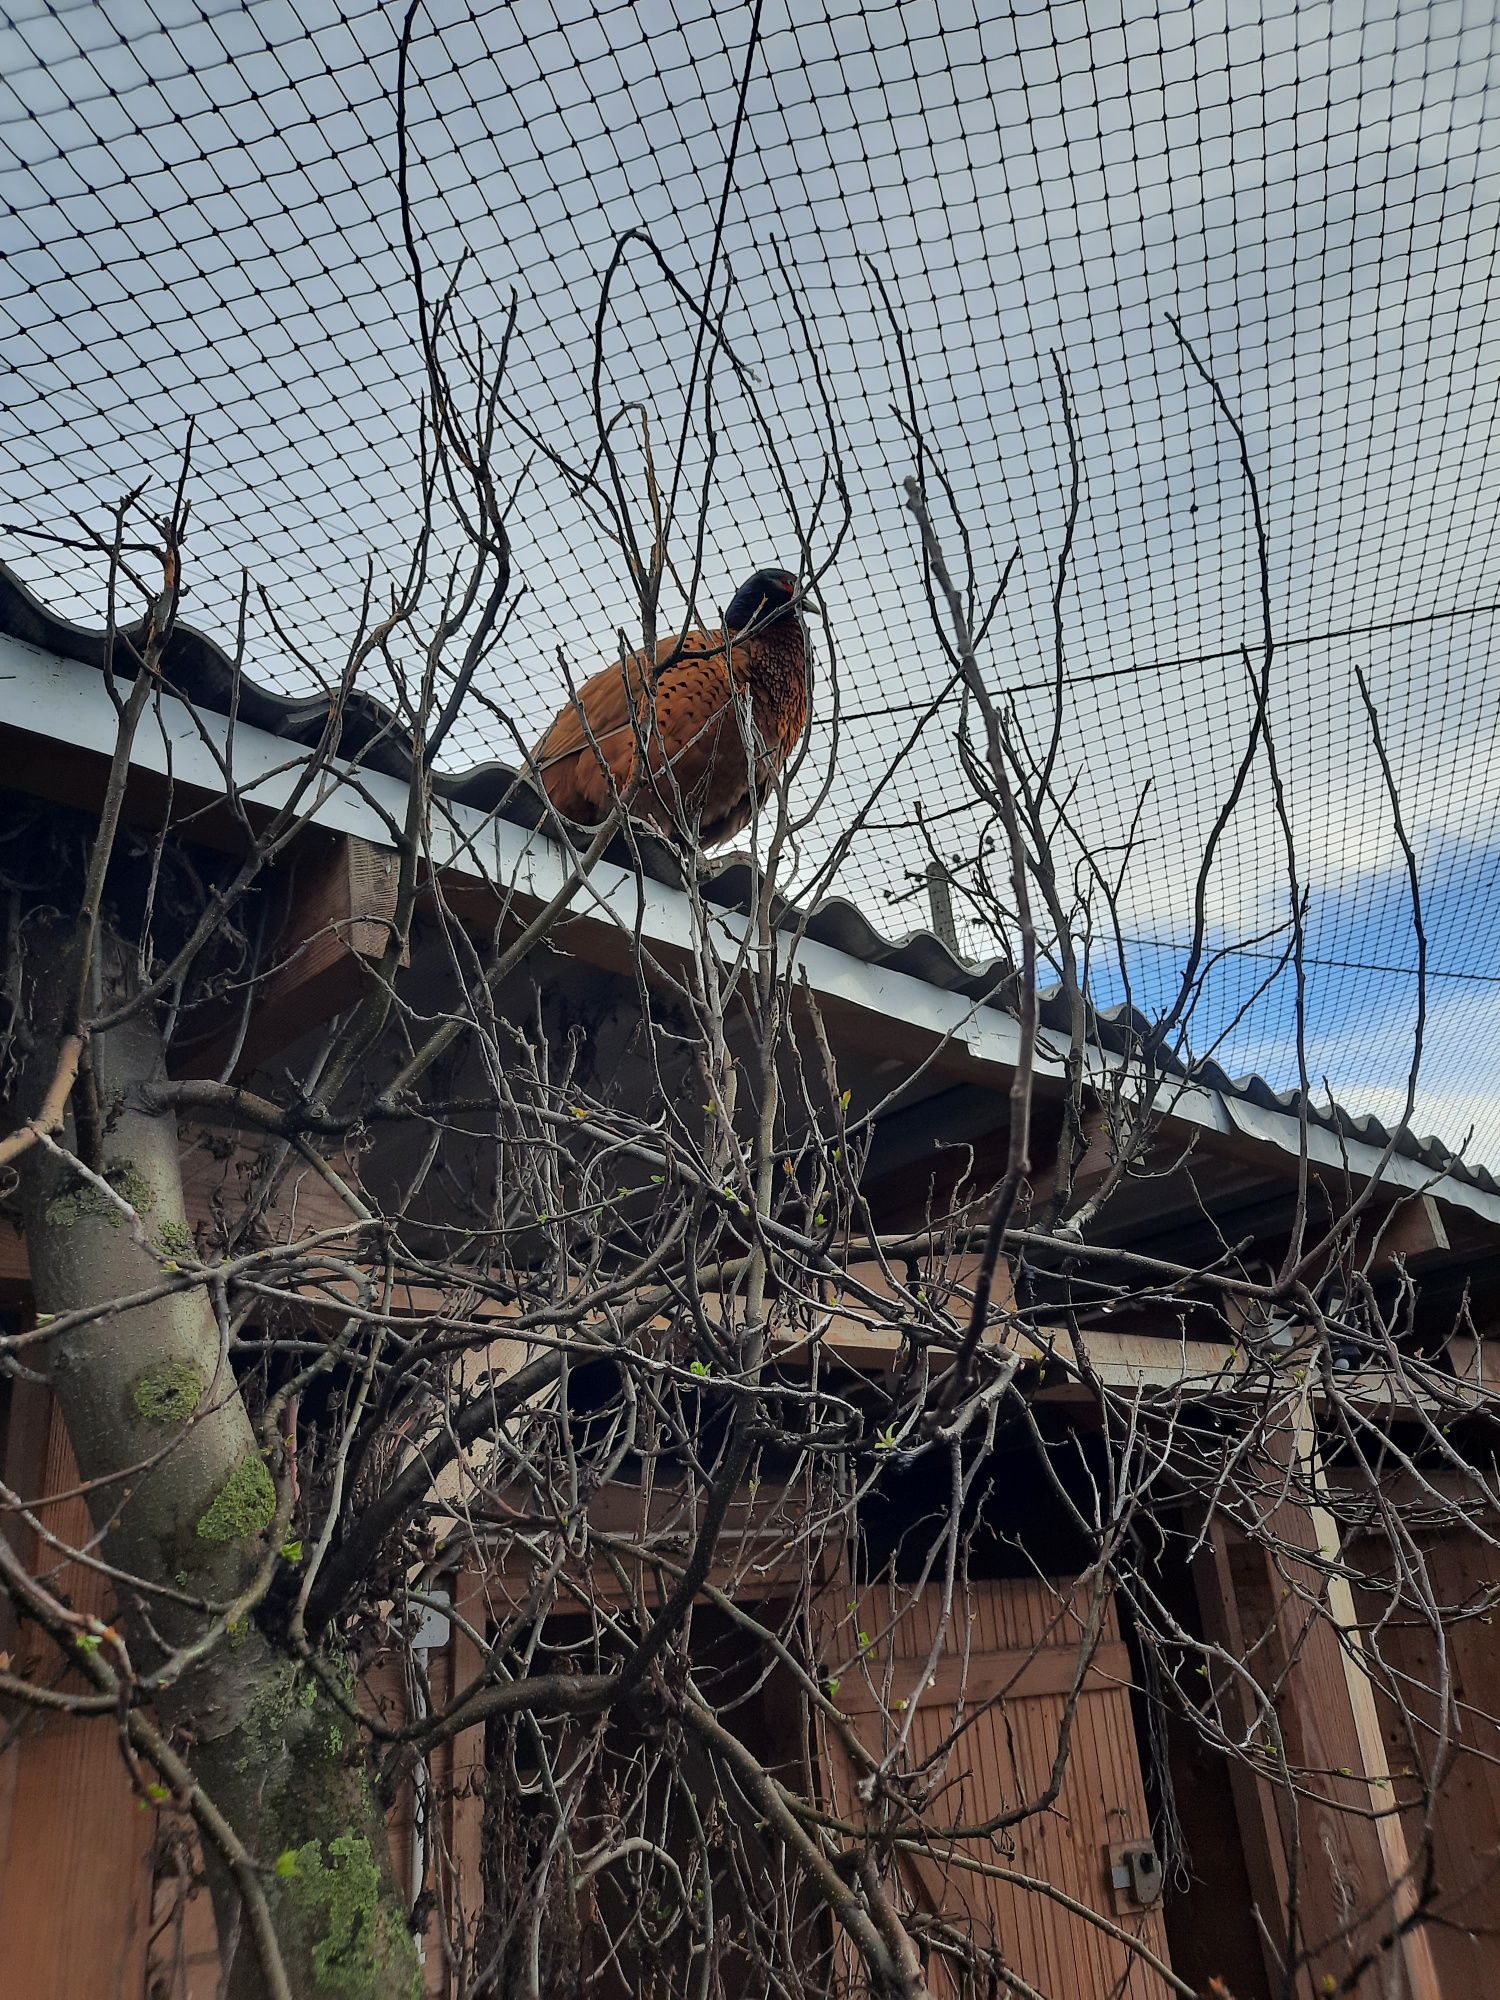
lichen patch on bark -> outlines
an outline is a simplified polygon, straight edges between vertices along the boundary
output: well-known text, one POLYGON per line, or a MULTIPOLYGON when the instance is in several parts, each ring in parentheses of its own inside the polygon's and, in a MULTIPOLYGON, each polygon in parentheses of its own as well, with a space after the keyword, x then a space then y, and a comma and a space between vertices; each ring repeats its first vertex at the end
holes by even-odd
POLYGON ((185 1422, 194 1414, 205 1387, 203 1374, 196 1364, 186 1360, 170 1360, 143 1372, 131 1387, 130 1398, 135 1415, 145 1423, 171 1428, 185 1422))
MULTIPOLYGON (((54 1196, 45 1208, 44 1219, 48 1225, 61 1229, 71 1228, 84 1219, 103 1220, 115 1229, 121 1227, 127 1219, 98 1187, 76 1176, 65 1191, 54 1196)), ((110 1162, 104 1170, 104 1178, 140 1217, 149 1214, 156 1205, 155 1192, 150 1182, 132 1160, 120 1157, 110 1162)))
POLYGON ((202 1539, 219 1542, 251 1537, 269 1526, 275 1515, 276 1501, 275 1489, 266 1465, 258 1453, 251 1451, 239 1460, 196 1524, 196 1533, 202 1539))
POLYGON ((393 1914, 368 1838, 344 1832, 324 1844, 314 1839, 279 1856, 275 1870, 307 1924, 317 1923, 322 1933, 310 1952, 313 1973, 319 1987, 346 2000, 396 2000, 396 1995, 418 1995, 421 1975, 412 1970, 413 1956, 408 1939, 389 1936, 393 1914))

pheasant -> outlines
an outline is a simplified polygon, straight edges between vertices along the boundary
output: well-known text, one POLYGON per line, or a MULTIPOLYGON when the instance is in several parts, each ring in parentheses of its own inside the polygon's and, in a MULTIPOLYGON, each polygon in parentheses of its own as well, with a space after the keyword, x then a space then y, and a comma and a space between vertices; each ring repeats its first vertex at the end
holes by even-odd
POLYGON ((617 793, 631 810, 668 832, 685 824, 707 848, 744 829, 801 738, 807 718, 808 694, 804 631, 795 607, 796 579, 785 571, 764 568, 742 586, 724 612, 723 629, 668 637, 657 646, 653 660, 638 652, 590 677, 556 718, 533 753, 533 764, 553 805, 570 820, 592 825, 606 816, 617 793))

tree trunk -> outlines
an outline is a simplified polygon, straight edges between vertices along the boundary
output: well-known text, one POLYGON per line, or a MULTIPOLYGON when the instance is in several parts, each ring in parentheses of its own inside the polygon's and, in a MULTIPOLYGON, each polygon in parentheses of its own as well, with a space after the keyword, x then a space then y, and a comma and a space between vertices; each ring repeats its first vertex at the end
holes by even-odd
MULTIPOLYGON (((185 1743, 195 1778, 260 1866, 291 1992, 300 1999, 386 2000, 420 1991, 419 1969, 356 1731, 319 1682, 250 1617, 216 1644, 157 1697, 159 1719, 185 1743)), ((109 1562, 143 1580, 227 1604, 245 1589, 263 1558, 276 1512, 276 1490, 202 1286, 71 1328, 49 1341, 46 1362, 109 1562)), ((69 1117, 66 1144, 132 1206, 136 1222, 56 1155, 37 1145, 24 1157, 22 1190, 27 1248, 37 1312, 55 1316, 143 1291, 161 1282, 164 1263, 193 1253, 184 1207, 176 1120, 149 1111, 144 1092, 165 1077, 161 1035, 145 1012, 90 1041, 88 1070, 72 1098, 89 1109, 69 1117)), ((23 1094, 36 1105, 50 1083, 74 959, 60 932, 29 932, 33 1044, 23 1094)), ((138 1669, 194 1642, 209 1621, 189 1608, 124 1589, 121 1612, 138 1669)), ((238 1936, 231 1990, 234 2000, 257 2000, 273 1991, 240 1913, 237 1890, 210 1854, 221 1943, 238 1936)), ((133 953, 105 947, 96 998, 101 1012, 125 997, 133 953)))

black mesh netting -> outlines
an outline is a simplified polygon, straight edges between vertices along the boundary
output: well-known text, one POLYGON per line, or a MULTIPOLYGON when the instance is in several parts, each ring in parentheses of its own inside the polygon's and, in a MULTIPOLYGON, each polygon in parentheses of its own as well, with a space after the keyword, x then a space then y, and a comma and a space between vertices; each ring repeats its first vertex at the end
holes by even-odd
MULTIPOLYGON (((1149 1006, 1180 961, 1194 860, 1241 751, 1253 707, 1242 649, 1259 647, 1259 581, 1247 499, 1231 438, 1166 321, 1175 313, 1242 418, 1265 498, 1276 653, 1271 716, 1308 908, 1310 1069, 1352 1107, 1397 1114, 1412 1040, 1416 952, 1404 869, 1354 675, 1368 676, 1421 865, 1432 965, 1429 1051, 1418 1121, 1491 1161, 1500 1151, 1494 734, 1500 693, 1487 666, 1500 603, 1494 415, 1500 335, 1491 313, 1498 191, 1493 8, 1452 5, 854 5, 765 0, 715 272, 729 338, 748 375, 716 366, 716 456, 704 527, 706 604, 790 545, 785 501, 745 400, 770 418, 782 472, 805 502, 830 449, 825 385, 854 517, 825 589, 845 710, 824 826, 844 825, 948 671, 932 635, 900 482, 912 465, 893 322, 903 328, 922 423, 969 523, 981 589, 1022 552, 985 661, 1039 743, 1049 732, 1053 588, 1068 464, 1051 354, 1067 372, 1081 442, 1083 501, 1065 607, 1067 681, 1060 764, 1073 818, 1125 873, 1121 912, 1135 994, 1149 1006)), ((121 0, 12 9, 0 42, 4 551, 57 611, 99 619, 99 565, 58 541, 144 479, 164 495, 195 419, 187 617, 227 637, 248 566, 277 609, 250 600, 249 671, 284 687, 337 660, 368 566, 390 575, 412 539, 421 381, 394 181, 399 7, 121 0)), ((433 280, 458 268, 463 313, 497 333, 512 289, 518 301, 502 447, 525 595, 485 690, 445 752, 455 765, 516 752, 502 710, 528 739, 559 699, 558 648, 587 668, 632 617, 624 567, 547 452, 586 453, 598 283, 620 231, 646 230, 691 296, 704 296, 753 9, 709 1, 481 6, 431 0, 415 26, 410 113, 414 218, 433 280)), ((1228 1063, 1295 1081, 1291 978, 1275 975, 1289 899, 1282 837, 1263 758, 1228 835, 1214 883, 1211 942, 1225 948, 1192 1031, 1228 1063)), ((926 920, 917 809, 962 882, 981 825, 940 715, 878 805, 835 884, 892 933, 926 920)), ((605 397, 646 404, 664 461, 681 436, 686 383, 700 380, 684 458, 692 486, 705 452, 696 320, 641 244, 629 251, 605 335, 605 397)), ((1120 971, 1100 960, 1098 997, 1120 998, 1120 971)))

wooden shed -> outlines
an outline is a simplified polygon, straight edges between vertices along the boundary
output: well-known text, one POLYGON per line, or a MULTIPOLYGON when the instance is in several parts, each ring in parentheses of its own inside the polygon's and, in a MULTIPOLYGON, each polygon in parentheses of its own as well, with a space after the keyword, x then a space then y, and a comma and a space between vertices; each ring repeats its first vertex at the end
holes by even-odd
MULTIPOLYGON (((1276 1465, 1299 1471, 1297 1489, 1347 1493, 1359 1466, 1319 1441, 1317 1380, 1298 1366, 1296 1332, 1123 1311, 1080 1332, 1065 1318, 1018 1341, 1014 1366, 1061 1467, 1052 1485, 1002 1440, 986 1473, 985 1521, 963 1578, 902 1572, 900 1524, 945 1503, 926 1462, 888 1480, 869 1527, 892 1551, 888 1575, 873 1584, 830 1544, 812 1597, 825 1716, 811 1745, 799 1739, 768 1659, 747 1722, 770 1765, 811 1757, 831 1810, 858 1819, 861 1745, 917 1783, 959 1724, 941 1767, 950 1842, 902 1845, 893 1865, 935 1923, 924 1975, 934 1996, 961 2000, 942 1936, 998 1939, 1023 1992, 1148 2000, 1221 1989, 1237 2000, 1314 2000, 1331 1993, 1460 2000, 1500 1990, 1500 1699, 1488 1622, 1463 1622, 1453 1648, 1461 1717, 1428 1826, 1412 1798, 1413 1728, 1438 1728, 1430 1629, 1372 1559, 1359 1595, 1339 1576, 1333 1513, 1277 1494, 1276 1465), (1169 1396, 1209 1450, 1215 1409, 1268 1387, 1246 1352, 1274 1338, 1286 1351, 1260 1537, 1183 1499, 1168 1540, 1143 1523, 1138 1587, 1220 1663, 1189 1693, 1254 1727, 1254 1689, 1271 1690, 1289 1760, 1320 1779, 1294 1796, 1269 1755, 1219 1764, 1154 1699, 1179 1662, 1144 1642, 1139 1608, 1081 1555, 1066 1520, 1067 1482, 1099 1474, 1102 1392, 1127 1413, 1169 1396), (1284 1982, 1284 1914, 1290 1898, 1323 1951, 1284 1982), (1047 1809, 1007 1826, 1012 1808, 1044 1794, 1047 1809)), ((1305 1119, 1267 1086, 1202 1068, 1180 1080, 1153 1167, 1107 1209, 1106 1242, 1124 1258, 1191 1261, 1219 1242, 1271 1240, 1296 1209, 1304 1150, 1314 1183, 1376 1190, 1377 1260, 1422 1278, 1424 1357, 1475 1421, 1462 1446, 1482 1467, 1491 1448, 1485 1354, 1500 1263, 1500 1192, 1487 1177, 1373 1124, 1305 1119), (1466 1296, 1465 1336, 1437 1335, 1466 1296)), ((219 1971, 207 1896, 175 1894, 198 1865, 180 1818, 140 1798, 110 1719, 18 1716, 0 1744, 0 1987, 31 2000, 211 2000, 219 1971)), ((998 1150, 1019 1037, 1003 969, 962 966, 931 936, 884 940, 847 904, 804 915, 800 962, 845 1075, 901 1092, 871 1144, 862 1190, 878 1231, 916 1230, 944 1161, 998 1150)), ((362 990, 363 964, 384 949, 402 775, 375 767, 330 794, 302 843, 284 907, 281 966, 239 1032, 239 1075, 278 1059, 362 990)), ((74 806, 96 802, 116 724, 88 640, 0 578, 0 734, 7 788, 74 806)), ((411 1902, 425 1895, 427 1992, 460 2000, 439 1935, 472 1943, 483 1924, 490 1867, 480 1785, 488 1744, 479 1726, 446 1742, 421 1800, 406 1787, 389 1821, 393 1863, 411 1902)), ((432 836, 475 935, 543 908, 571 863, 518 809, 496 815, 472 784, 455 786, 432 836)), ((88 1538, 68 1442, 44 1380, 4 1384, 5 1534, 33 1572, 55 1577, 58 1546, 88 1538)), ((421 1639, 432 1693, 464 1684, 526 1584, 501 1542, 478 1533, 428 1591, 439 1605, 421 1639)), ((192 815, 196 838, 221 841, 222 769, 172 694, 135 748, 128 811, 142 822, 192 815)), ((555 987, 588 994, 621 1051, 628 1047, 636 983, 618 925, 584 908, 556 938, 555 987)), ((1469 1509, 1460 1523, 1436 1510, 1426 1549, 1454 1613, 1500 1601, 1497 1514, 1469 1509)), ((669 1565, 693 1544, 703 1495, 616 1483, 591 1498, 595 1526, 618 1526, 669 1565)), ((902 1324, 832 1292, 815 1359, 857 1388, 899 1364, 902 1324)), ((665 861, 658 880, 605 860, 595 886, 635 912, 636 935, 666 962, 692 947, 688 915, 665 861)), ((736 1589, 770 1605, 791 1588, 777 1561, 788 1517, 808 1499, 769 1480, 737 1496, 737 1533, 761 1552, 736 1589)), ((265 697, 234 725, 237 765, 274 795, 297 751, 295 723, 265 697)), ((254 1164, 183 1128, 189 1218, 204 1218, 254 1164)), ((31 1323, 25 1244, 0 1219, 0 1298, 12 1329, 31 1323)), ((709 1598, 696 1639, 709 1673, 742 1674, 730 1603, 709 1598)), ((267 1229, 308 1232, 328 1219, 325 1190, 307 1174, 265 1216, 267 1229)), ((1350 1386, 1374 1433, 1406 1421, 1405 1389, 1373 1369, 1350 1386)), ((361 1695, 373 1713, 407 1714, 416 1695, 400 1668, 368 1660, 361 1695)), ((725 925, 742 924, 747 877, 730 867, 712 888, 725 925)), ((109 1615, 105 1579, 77 1568, 62 1581, 73 1601, 109 1615)), ((945 1256, 919 1276, 962 1297, 974 1263, 945 1256)), ((0 1630, 0 1653, 29 1677, 62 1672, 0 1630)), ((520 1357, 499 1312, 487 1364, 501 1374, 520 1357)), ((212 712, 210 679, 188 650, 177 676, 212 712)), ((1103 1120, 1079 1178, 1107 1168, 1103 1120)), ((212 1074, 225 1060, 222 1039, 198 1052, 212 1074)), ((1045 1073, 1037 1116, 1058 1115, 1045 1073)), ((853 1272, 878 1294, 880 1264, 853 1272)), ((831 1936, 827 1979, 844 1977, 831 1936)), ((412 1314, 440 1307, 411 1291, 412 1314)))

